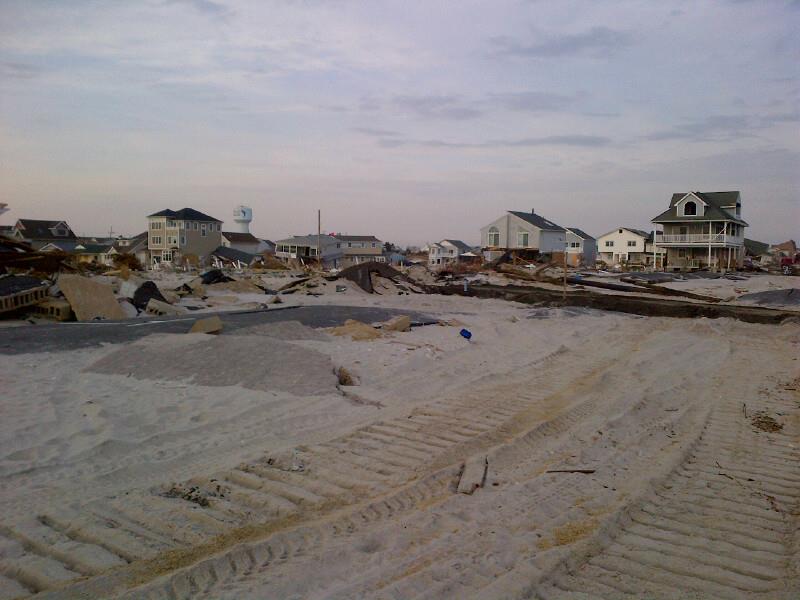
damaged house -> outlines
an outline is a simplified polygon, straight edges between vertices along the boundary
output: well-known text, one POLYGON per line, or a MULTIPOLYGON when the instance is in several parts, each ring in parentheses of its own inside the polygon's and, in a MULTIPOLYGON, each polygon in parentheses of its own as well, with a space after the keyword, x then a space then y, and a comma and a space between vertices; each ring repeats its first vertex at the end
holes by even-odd
POLYGON ((284 261, 296 260, 305 265, 315 264, 317 260, 317 249, 319 245, 323 268, 341 268, 343 257, 342 242, 335 237, 325 234, 320 235, 310 234, 305 236, 294 236, 277 241, 275 256, 284 261))
POLYGON ((28 243, 35 250, 39 250, 51 243, 56 244, 62 243, 67 247, 71 247, 79 241, 76 235, 65 221, 36 220, 32 219, 19 219, 6 235, 11 238, 28 243))

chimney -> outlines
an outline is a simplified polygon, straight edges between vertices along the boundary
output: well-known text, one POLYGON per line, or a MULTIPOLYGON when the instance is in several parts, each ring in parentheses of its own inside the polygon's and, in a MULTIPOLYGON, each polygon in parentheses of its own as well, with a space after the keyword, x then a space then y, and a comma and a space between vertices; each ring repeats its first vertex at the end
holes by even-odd
POLYGON ((535 211, 532 207, 531 212, 531 214, 535 214, 535 211))

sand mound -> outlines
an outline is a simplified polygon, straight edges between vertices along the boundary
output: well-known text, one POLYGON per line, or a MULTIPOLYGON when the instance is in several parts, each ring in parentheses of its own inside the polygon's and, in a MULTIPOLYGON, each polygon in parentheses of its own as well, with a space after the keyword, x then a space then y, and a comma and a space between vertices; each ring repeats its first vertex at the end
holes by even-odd
POLYGON ((340 336, 350 336, 353 341, 370 341, 382 337, 382 333, 370 325, 349 318, 342 326, 332 328, 330 331, 333 335, 340 336))
POLYGON ((88 367, 86 371, 107 374, 129 375, 139 379, 176 381, 189 381, 197 385, 220 387, 239 385, 249 389, 263 391, 279 390, 298 395, 312 395, 333 392, 337 383, 333 364, 324 354, 273 338, 266 342, 262 336, 224 336, 216 337, 167 334, 150 336, 127 347, 112 352, 88 367))
POLYGON ((782 306, 800 306, 800 289, 793 288, 788 289, 764 291, 742 295, 737 299, 742 302, 763 305, 782 306))

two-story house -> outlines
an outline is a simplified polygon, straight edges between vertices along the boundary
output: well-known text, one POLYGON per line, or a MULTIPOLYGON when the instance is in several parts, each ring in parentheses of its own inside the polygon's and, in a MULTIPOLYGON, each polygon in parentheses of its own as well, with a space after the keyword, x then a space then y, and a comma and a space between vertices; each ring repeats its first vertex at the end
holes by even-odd
POLYGON ((341 268, 343 256, 342 245, 341 241, 334 237, 326 234, 319 235, 315 234, 311 234, 304 236, 294 236, 276 241, 275 257, 285 261, 297 260, 306 265, 315 264, 317 260, 317 249, 319 245, 322 268, 341 268))
POLYGON ((484 249, 484 257, 488 260, 493 260, 510 250, 544 254, 556 252, 564 252, 566 240, 566 229, 548 220, 532 211, 530 212, 509 211, 499 218, 481 229, 481 245, 484 249))
POLYGON ((659 265, 663 264, 664 250, 653 244, 653 234, 639 229, 626 227, 620 227, 601 236, 597 240, 597 259, 609 265, 638 266, 650 266, 654 264, 659 265))
POLYGON ((63 251, 71 251, 79 241, 76 235, 65 221, 60 221, 25 219, 18 219, 8 237, 29 243, 35 250, 39 250, 51 243, 62 244, 57 248, 63 251))
POLYGON ((597 256, 597 240, 578 228, 572 227, 566 227, 566 243, 567 263, 571 266, 587 266, 594 267, 597 256))
POLYGON ((179 264, 184 257, 195 256, 200 264, 205 264, 211 252, 221 245, 221 231, 222 221, 191 208, 184 208, 176 211, 166 209, 148 216, 148 248, 150 259, 150 265, 156 265, 163 262, 179 264))
POLYGON ((361 236, 355 235, 335 234, 335 238, 340 241, 343 253, 342 266, 346 268, 353 265, 371 261, 380 262, 387 261, 383 255, 383 243, 374 236, 361 236))
POLYGON ((687 270, 703 268, 726 270, 742 266, 745 252, 744 233, 748 225, 741 217, 741 195, 739 191, 720 192, 685 192, 673 194, 668 209, 653 219, 653 223, 662 225, 663 233, 656 245, 666 251, 666 267, 675 270, 687 270))
POLYGON ((445 239, 437 243, 429 244, 429 266, 441 269, 459 262, 459 258, 472 252, 472 248, 467 244, 460 240, 445 239))

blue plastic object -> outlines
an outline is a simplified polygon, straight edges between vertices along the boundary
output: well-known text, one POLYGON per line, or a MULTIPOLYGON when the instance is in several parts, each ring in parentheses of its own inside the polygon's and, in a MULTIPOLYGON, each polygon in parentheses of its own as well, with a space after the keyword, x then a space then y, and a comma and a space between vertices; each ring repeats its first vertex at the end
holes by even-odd
POLYGON ((463 329, 460 331, 460 335, 469 341, 472 337, 472 333, 468 330, 467 329, 463 329))

